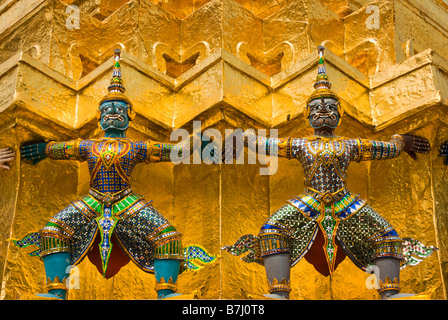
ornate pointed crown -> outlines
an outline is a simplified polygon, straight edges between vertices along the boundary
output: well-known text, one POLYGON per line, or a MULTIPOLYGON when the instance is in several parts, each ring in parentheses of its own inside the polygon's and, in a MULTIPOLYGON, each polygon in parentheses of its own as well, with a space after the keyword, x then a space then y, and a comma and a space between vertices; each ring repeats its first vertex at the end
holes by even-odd
MULTIPOLYGON (((325 47, 319 45, 318 50, 319 59, 318 62, 318 71, 316 79, 314 86, 315 90, 311 95, 307 101, 307 105, 311 101, 315 99, 328 98, 333 98, 340 102, 338 97, 336 93, 331 90, 332 85, 329 80, 328 76, 326 72, 326 65, 325 61, 324 56, 325 47)), ((309 117, 309 110, 308 105, 305 111, 305 117, 309 117)), ((339 102, 339 107, 338 107, 341 117, 343 112, 339 102)))
POLYGON ((104 102, 110 100, 119 100, 128 103, 132 108, 132 104, 128 97, 124 93, 125 91, 124 82, 121 76, 121 67, 120 62, 121 49, 115 49, 114 54, 114 63, 112 77, 109 84, 108 89, 109 93, 100 100, 100 105, 104 102))

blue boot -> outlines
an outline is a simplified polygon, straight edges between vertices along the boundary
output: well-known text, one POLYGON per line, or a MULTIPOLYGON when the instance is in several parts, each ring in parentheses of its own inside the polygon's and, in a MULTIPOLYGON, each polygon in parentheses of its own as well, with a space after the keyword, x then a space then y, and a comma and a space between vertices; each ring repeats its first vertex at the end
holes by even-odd
POLYGON ((65 300, 67 293, 66 282, 68 275, 67 271, 70 264, 70 254, 65 252, 61 252, 59 253, 55 253, 44 256, 42 259, 44 263, 46 277, 47 289, 48 293, 35 294, 40 297, 47 298, 60 299, 65 300))
POLYGON ((177 287, 177 280, 179 272, 180 266, 181 261, 172 259, 155 259, 154 264, 156 283, 156 288, 158 299, 172 298, 181 295, 176 293, 177 287))

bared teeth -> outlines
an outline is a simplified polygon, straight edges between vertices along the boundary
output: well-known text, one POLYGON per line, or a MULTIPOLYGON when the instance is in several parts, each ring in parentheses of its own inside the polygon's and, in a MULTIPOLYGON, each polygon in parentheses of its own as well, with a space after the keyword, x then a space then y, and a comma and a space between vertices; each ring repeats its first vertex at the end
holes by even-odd
POLYGON ((120 122, 124 122, 124 120, 123 116, 122 116, 118 114, 108 114, 104 116, 104 121, 113 120, 119 120, 120 122))

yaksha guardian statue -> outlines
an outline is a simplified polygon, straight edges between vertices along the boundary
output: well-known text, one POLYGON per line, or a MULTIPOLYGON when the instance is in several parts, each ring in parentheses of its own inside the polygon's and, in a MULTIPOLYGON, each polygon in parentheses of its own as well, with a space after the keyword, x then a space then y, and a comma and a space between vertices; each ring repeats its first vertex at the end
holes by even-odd
MULTIPOLYGON (((314 86, 315 90, 307 102, 305 116, 314 130, 314 135, 306 138, 258 138, 250 129, 242 133, 240 143, 256 153, 271 154, 273 149, 279 157, 298 160, 302 165, 305 175, 305 188, 303 193, 292 199, 270 216, 262 226, 258 235, 244 235, 235 244, 222 248, 234 255, 240 255, 249 251, 250 253, 241 259, 247 262, 255 262, 265 266, 270 293, 264 296, 271 298, 288 299, 291 289, 290 268, 304 257, 322 274, 327 276, 334 272, 340 262, 348 256, 355 265, 364 270, 376 266, 379 271, 379 295, 384 299, 400 296, 400 267, 414 263, 407 246, 411 241, 413 245, 419 243, 411 239, 402 239, 394 228, 358 195, 348 190, 346 182, 348 165, 353 161, 367 161, 392 159, 398 157, 403 151, 415 158, 415 153, 428 153, 430 146, 426 139, 408 135, 396 135, 388 142, 340 137, 335 134, 335 130, 340 122, 343 112, 338 96, 333 92, 326 71, 323 47, 319 47, 318 75, 314 86)), ((422 248, 421 255, 429 255, 434 248, 422 248)))
MULTIPOLYGON (((99 123, 104 133, 104 138, 33 144, 21 147, 21 158, 35 163, 45 158, 56 160, 87 161, 90 175, 90 190, 88 194, 72 203, 51 218, 49 222, 38 232, 29 234, 21 240, 15 241, 16 246, 24 247, 32 244, 40 246, 33 254, 40 256, 44 263, 46 275, 48 293, 36 294, 42 298, 66 298, 67 266, 77 264, 87 255, 105 277, 109 278, 116 274, 120 268, 131 260, 145 272, 155 273, 157 298, 172 298, 178 295, 176 291, 178 274, 182 270, 196 267, 188 262, 192 259, 201 259, 205 262, 212 262, 215 258, 210 256, 199 246, 182 247, 181 235, 169 221, 164 217, 147 201, 131 189, 131 174, 136 164, 170 161, 174 155, 178 159, 189 155, 191 151, 190 146, 196 145, 197 141, 188 141, 189 145, 163 143, 152 141, 137 141, 126 138, 126 132, 134 115, 131 102, 124 93, 125 89, 121 75, 120 51, 116 50, 112 79, 108 88, 109 93, 101 100, 99 108, 99 123)), ((4 149, 5 159, 9 154, 4 149)))

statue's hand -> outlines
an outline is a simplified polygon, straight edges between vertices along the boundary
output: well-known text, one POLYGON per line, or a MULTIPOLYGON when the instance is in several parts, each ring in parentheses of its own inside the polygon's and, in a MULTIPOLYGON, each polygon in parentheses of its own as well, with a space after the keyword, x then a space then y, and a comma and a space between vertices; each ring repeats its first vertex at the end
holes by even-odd
POLYGON ((227 162, 230 162, 230 160, 234 161, 233 160, 235 156, 235 145, 236 145, 235 141, 235 137, 231 136, 229 136, 224 140, 222 148, 222 153, 221 155, 222 159, 222 163, 225 163, 227 158, 227 162))
POLYGON ((244 152, 244 146, 240 143, 237 141, 241 139, 239 135, 230 135, 225 139, 224 144, 222 150, 222 160, 224 164, 227 160, 227 162, 232 163, 233 160, 239 158, 241 154, 241 152, 244 152))
POLYGON ((20 151, 22 160, 31 162, 34 165, 46 158, 45 148, 47 144, 48 143, 34 143, 36 144, 25 145, 21 147, 20 151))
POLYGON ((5 147, 7 148, 1 148, 0 151, 0 168, 8 170, 10 170, 10 165, 7 164, 7 162, 13 161, 15 158, 14 152, 12 149, 5 147))
POLYGON ((404 140, 405 141, 405 145, 403 151, 404 151, 410 155, 415 161, 417 157, 415 153, 422 153, 426 154, 429 153, 430 149, 431 149, 429 141, 425 138, 420 137, 411 135, 400 135, 404 140))
POLYGON ((212 134, 208 134, 206 131, 201 133, 201 151, 200 149, 202 159, 205 163, 212 164, 216 164, 220 163, 221 159, 219 159, 221 151, 220 147, 222 143, 221 138, 212 134))
POLYGON ((443 157, 445 157, 445 164, 448 165, 448 140, 444 142, 443 142, 440 147, 439 151, 439 155, 443 157))

